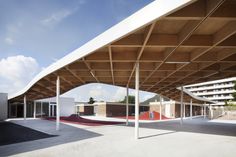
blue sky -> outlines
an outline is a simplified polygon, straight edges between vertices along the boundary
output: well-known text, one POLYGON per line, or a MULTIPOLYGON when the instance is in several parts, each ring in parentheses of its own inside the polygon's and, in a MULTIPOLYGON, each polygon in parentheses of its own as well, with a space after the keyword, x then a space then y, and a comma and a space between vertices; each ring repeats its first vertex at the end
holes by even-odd
MULTIPOLYGON (((10 94, 16 92, 24 87, 35 75, 46 67, 64 56, 122 20, 151 2, 153 0, 68 0, 1 0, 0 3, 0 84, 0 92, 9 92, 10 94)), ((65 94, 67 96, 71 96, 75 97, 77 101, 87 101, 90 96, 94 97, 98 100, 116 101, 123 97, 126 90, 122 88, 99 84, 92 84, 77 88, 65 94)), ((141 99, 143 100, 153 96, 153 94, 141 92, 141 99)))

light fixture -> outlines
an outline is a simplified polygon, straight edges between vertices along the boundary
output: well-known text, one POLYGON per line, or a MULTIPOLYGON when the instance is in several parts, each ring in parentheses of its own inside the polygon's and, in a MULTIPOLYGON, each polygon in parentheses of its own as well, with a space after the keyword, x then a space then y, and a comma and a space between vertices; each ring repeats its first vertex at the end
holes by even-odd
POLYGON ((171 64, 187 64, 191 62, 188 61, 168 61, 164 63, 171 64))
POLYGON ((90 73, 95 79, 95 76, 93 72, 91 70, 90 73))

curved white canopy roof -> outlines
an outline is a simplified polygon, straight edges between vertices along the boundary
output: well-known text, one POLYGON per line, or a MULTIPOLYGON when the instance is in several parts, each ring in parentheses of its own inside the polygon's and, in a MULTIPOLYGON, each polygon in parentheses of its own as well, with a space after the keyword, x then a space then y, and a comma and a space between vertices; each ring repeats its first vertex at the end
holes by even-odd
POLYGON ((176 87, 183 85, 232 76, 235 76, 235 63, 236 59, 235 50, 235 40, 236 26, 234 10, 236 9, 236 3, 232 0, 225 1, 219 0, 214 1, 204 0, 158 0, 151 3, 131 16, 106 31, 45 69, 41 72, 23 89, 19 92, 9 97, 10 101, 21 100, 24 94, 31 100, 55 96, 55 86, 56 76, 61 76, 61 89, 62 93, 81 85, 94 82, 106 83, 121 86, 128 86, 132 88, 134 84, 134 78, 133 76, 135 64, 140 61, 141 90, 159 93, 173 99, 178 99, 179 93, 176 87))

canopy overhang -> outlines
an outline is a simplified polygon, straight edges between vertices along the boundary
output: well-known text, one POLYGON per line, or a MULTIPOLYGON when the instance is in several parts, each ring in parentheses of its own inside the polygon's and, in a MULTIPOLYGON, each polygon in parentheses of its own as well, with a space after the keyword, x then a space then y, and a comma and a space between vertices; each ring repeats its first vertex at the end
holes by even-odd
MULTIPOLYGON (((230 77, 236 76, 236 0, 159 0, 151 3, 131 16, 121 22, 53 64, 40 73, 21 91, 9 97, 9 101, 22 101, 25 94, 28 100, 34 100, 56 96, 56 82, 57 76, 60 76, 61 82, 60 88, 61 94, 79 86, 96 82, 115 85, 125 87, 134 88, 135 82, 135 66, 139 61, 140 69, 140 90, 152 92, 160 94, 174 100, 179 101, 180 97, 180 91, 176 88, 185 85, 230 77)), ((190 101, 192 95, 184 94, 184 101, 190 101)), ((201 100, 194 99, 196 102, 201 100)))

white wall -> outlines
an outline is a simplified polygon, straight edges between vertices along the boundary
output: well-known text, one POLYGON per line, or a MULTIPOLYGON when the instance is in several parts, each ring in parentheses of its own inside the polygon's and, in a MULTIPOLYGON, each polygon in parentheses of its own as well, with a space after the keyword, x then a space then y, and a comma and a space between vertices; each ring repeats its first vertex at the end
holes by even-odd
MULTIPOLYGON (((60 116, 70 116, 71 114, 75 114, 75 103, 74 98, 62 97, 60 97, 60 116)), ((56 102, 56 98, 54 97, 52 98, 51 98, 39 100, 37 101, 50 102, 56 102)))
POLYGON ((65 98, 61 97, 60 100, 60 104, 61 102, 60 107, 60 116, 68 116, 75 113, 75 105, 74 98, 65 98))
POLYGON ((167 117, 171 117, 171 109, 170 105, 172 104, 166 104, 165 107, 165 116, 167 117))
POLYGON ((8 101, 8 94, 6 93, 0 93, 0 120, 1 120, 7 119, 8 105, 7 107, 8 101))

